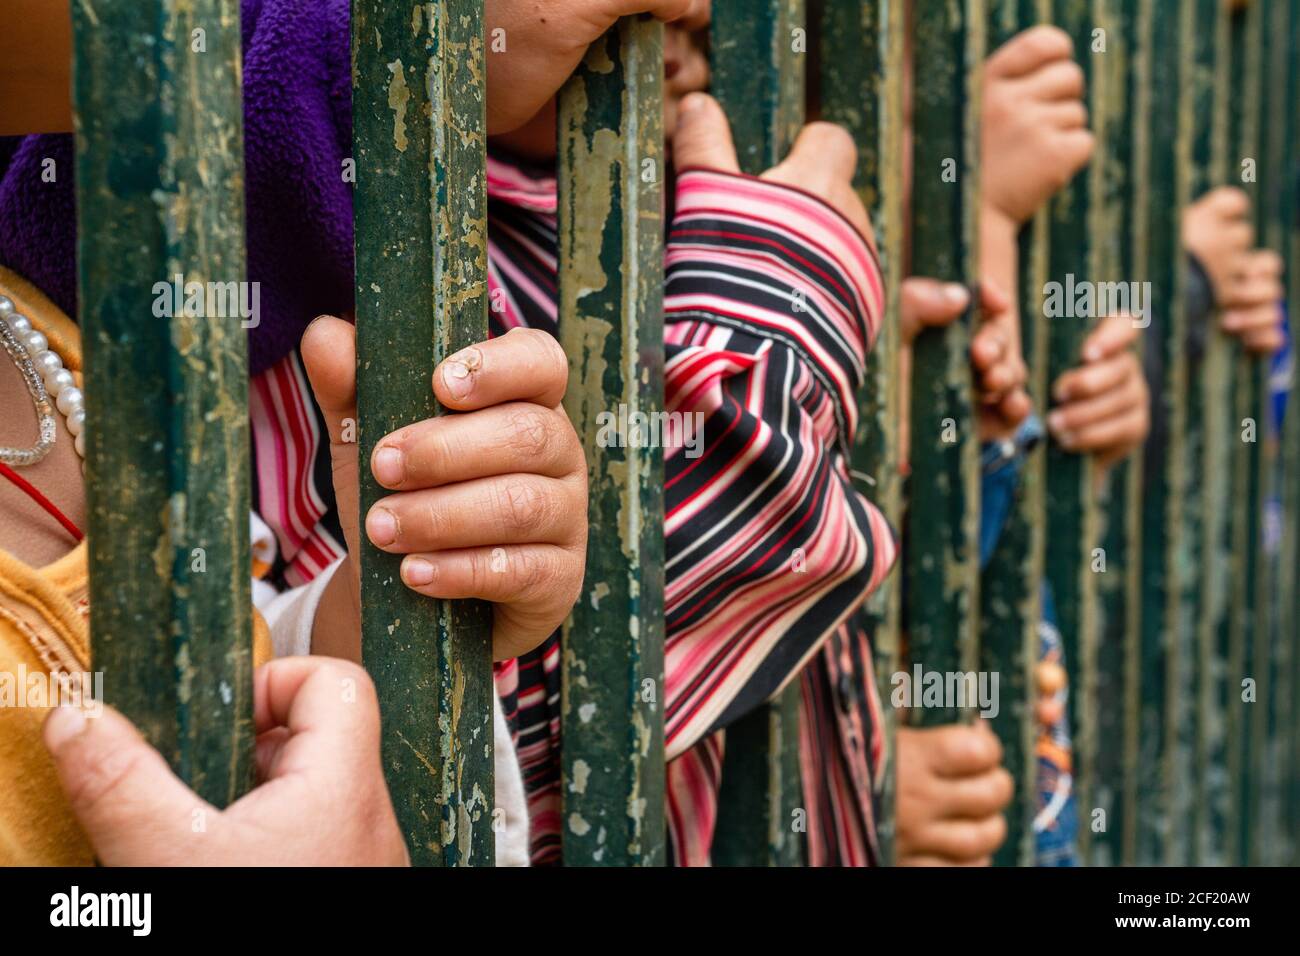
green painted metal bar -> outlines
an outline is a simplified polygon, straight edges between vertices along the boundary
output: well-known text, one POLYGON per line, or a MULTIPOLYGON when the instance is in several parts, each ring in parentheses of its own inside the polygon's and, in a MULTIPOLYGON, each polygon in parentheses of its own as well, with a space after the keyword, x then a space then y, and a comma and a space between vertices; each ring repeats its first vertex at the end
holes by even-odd
MULTIPOLYGON (((1232 559, 1228 615, 1229 647, 1227 678, 1227 754, 1229 793, 1225 861, 1242 866, 1247 860, 1251 796, 1249 769, 1251 704, 1245 703, 1242 683, 1251 671, 1252 649, 1251 583, 1254 578, 1257 523, 1251 518, 1258 511, 1258 444, 1245 439, 1257 431, 1258 387, 1255 364, 1235 345, 1231 373, 1233 380, 1233 418, 1230 436, 1233 493, 1229 523, 1232 559)), ((1230 132, 1230 182, 1247 190, 1258 205, 1258 192, 1252 168, 1258 159, 1261 112, 1258 108, 1261 82, 1260 33, 1263 23, 1259 3, 1253 3, 1233 14, 1231 25, 1231 74, 1232 102, 1242 105, 1234 112, 1230 132)))
MULTIPOLYGON (((1300 409, 1300 386, 1293 376, 1287 399, 1282 453, 1284 458, 1282 498, 1283 522, 1279 562, 1282 575, 1278 585, 1280 638, 1288 645, 1290 665, 1287 690, 1280 696, 1291 704, 1287 726, 1290 746, 1285 754, 1285 807, 1283 832, 1286 843, 1279 861, 1293 866, 1300 858, 1300 733, 1295 732, 1300 726, 1300 609, 1297 605, 1297 579, 1300 575, 1300 409)), ((1300 298, 1300 218, 1294 213, 1300 203, 1300 186, 1295 177, 1296 157, 1300 155, 1300 124, 1293 115, 1290 125, 1287 169, 1292 190, 1290 201, 1282 206, 1289 211, 1289 259, 1286 264, 1287 300, 1292 312, 1300 298)), ((1288 73, 1288 102, 1300 102, 1300 11, 1300 0, 1291 0, 1290 52, 1292 60, 1288 73)))
MULTIPOLYGON (((711 36, 712 90, 730 119, 742 171, 756 175, 782 160, 803 125, 807 60, 796 40, 806 26, 804 0, 713 0, 711 36)), ((727 729, 718 818, 713 847, 715 865, 798 865, 804 856, 801 838, 792 829, 792 820, 803 801, 798 762, 798 708, 800 691, 797 680, 768 706, 746 717, 727 729)))
MULTIPOLYGON (((980 577, 980 669, 1000 676, 1001 708, 990 724, 1003 746, 1003 763, 1015 779, 1015 796, 1004 812, 1009 836, 994 857, 995 866, 1033 865, 1035 845, 1032 823, 1038 805, 1034 671, 1038 657, 1044 571, 1044 457, 1041 447, 1030 452, 1023 466, 1021 486, 998 542, 980 577)), ((1042 306, 1048 239, 1048 212, 1044 209, 1020 232, 1018 261, 1018 298, 1022 345, 1030 371, 1029 391, 1037 402, 1046 394, 1046 337, 1042 306)), ((988 47, 991 53, 1026 27, 1051 20, 1050 0, 997 0, 988 9, 988 47)))
POLYGON ((1143 0, 1139 10, 1138 82, 1140 106, 1134 121, 1144 128, 1142 195, 1135 197, 1142 212, 1141 274, 1151 282, 1149 299, 1156 311, 1153 328, 1147 332, 1147 347, 1158 349, 1164 371, 1162 389, 1151 400, 1161 405, 1168 441, 1145 477, 1141 558, 1142 600, 1140 725, 1137 862, 1145 864, 1163 862, 1172 823, 1168 816, 1170 732, 1167 723, 1167 673, 1174 650, 1171 640, 1179 595, 1175 559, 1179 552, 1182 476, 1180 470, 1185 386, 1182 378, 1184 330, 1180 302, 1177 216, 1170 213, 1178 205, 1176 139, 1179 114, 1168 105, 1179 101, 1179 19, 1177 3, 1172 0, 1143 0))
POLYGON ((1169 615, 1166 685, 1166 815, 1170 829, 1164 862, 1185 865, 1195 861, 1197 798, 1197 759, 1205 713, 1198 709, 1198 656, 1199 569, 1202 561, 1202 485, 1188 476, 1201 473, 1205 438, 1200 345, 1208 329, 1193 327, 1185 292, 1189 273, 1180 228, 1182 213, 1210 184, 1210 143, 1213 100, 1214 25, 1215 3, 1211 0, 1178 3, 1179 29, 1175 202, 1173 213, 1178 244, 1175 251, 1176 284, 1172 301, 1178 333, 1173 361, 1167 368, 1167 383, 1173 389, 1166 441, 1166 466, 1177 469, 1176 495, 1171 502, 1170 520, 1177 523, 1168 552, 1172 563, 1165 596, 1169 615))
MULTIPOLYGON (((1126 859, 1124 839, 1132 813, 1128 796, 1134 781, 1138 729, 1133 710, 1128 707, 1130 695, 1137 693, 1136 639, 1140 602, 1136 564, 1140 553, 1141 461, 1135 454, 1111 466, 1098 489, 1097 510, 1105 565, 1094 567, 1098 623, 1096 655, 1095 744, 1091 756, 1093 791, 1092 805, 1081 823, 1089 829, 1091 865, 1115 865, 1126 859)), ((1103 106, 1092 115, 1098 139, 1093 164, 1095 169, 1092 237, 1097 278, 1123 282, 1133 277, 1133 114, 1132 51, 1137 9, 1121 0, 1094 2, 1095 29, 1104 30, 1105 50, 1090 50, 1094 65, 1094 100, 1103 106)))
MULTIPOLYGON (((1231 564, 1230 512, 1233 441, 1233 340, 1220 329, 1218 310, 1214 310, 1204 331, 1205 350, 1201 367, 1192 384, 1192 416, 1204 422, 1204 438, 1199 461, 1200 535, 1196 582, 1199 597, 1196 616, 1197 667, 1196 688, 1195 810, 1193 823, 1192 862, 1203 866, 1223 863, 1228 819, 1229 781, 1227 773, 1227 667, 1229 652, 1228 612, 1230 575, 1223 573, 1231 564)), ((1194 164, 1193 199, 1199 198, 1208 188, 1229 182, 1232 172, 1231 132, 1233 108, 1231 23, 1228 9, 1213 0, 1203 0, 1197 10, 1195 131, 1193 141, 1194 164)))
MULTIPOLYGON (((899 462, 899 385, 897 363, 898 296, 903 257, 905 203, 902 161, 903 74, 905 51, 905 11, 900 0, 824 0, 820 26, 821 118, 840 124, 853 134, 860 158, 854 184, 870 214, 885 275, 886 314, 882 332, 868 358, 865 387, 859 401, 859 426, 854 445, 853 471, 867 477, 872 487, 865 492, 896 529, 901 524, 902 484, 899 462)), ((882 700, 888 699, 892 677, 900 668, 899 634, 900 590, 892 575, 870 598, 864 612, 875 658, 875 672, 882 700)), ((881 812, 876 822, 882 862, 892 861, 896 711, 892 707, 883 709, 884 756, 878 784, 881 812)))
POLYGON ((224 807, 252 784, 253 760, 246 332, 236 305, 243 301, 245 276, 239 7, 235 0, 141 0, 128 4, 72 5, 75 56, 73 90, 76 136, 79 313, 85 348, 90 585, 93 670, 105 672, 105 699, 125 713, 200 797, 224 807), (209 293, 202 315, 189 314, 169 289, 178 274, 182 283, 221 284, 226 306, 209 293), (195 49, 196 31, 203 31, 203 51, 195 49))
MULTIPOLYGON (((1253 836, 1254 864, 1272 865, 1278 862, 1281 843, 1281 812, 1282 728, 1288 646, 1277 629, 1277 604, 1279 569, 1273 509, 1280 487, 1280 458, 1269 378, 1271 359, 1261 359, 1263 384, 1261 416, 1261 500, 1265 508, 1259 531, 1260 554, 1256 582, 1256 673, 1259 693, 1255 714, 1257 739, 1252 740, 1258 765, 1259 797, 1257 826, 1253 836)), ((1278 253, 1285 264, 1289 259, 1290 220, 1294 207, 1288 206, 1294 158, 1287 150, 1295 105, 1288 99, 1291 31, 1289 2, 1282 0, 1267 5, 1268 56, 1265 85, 1269 89, 1261 164, 1261 209, 1264 219, 1259 232, 1264 246, 1278 253)))
MULTIPOLYGON (((355 0, 352 4, 357 334, 359 459, 368 461, 376 444, 392 430, 439 413, 430 385, 433 369, 443 358, 487 337, 484 54, 482 6, 473 0, 401 8, 379 0, 355 0)), ((382 757, 391 795, 415 865, 491 865, 494 859, 490 610, 482 602, 430 600, 406 588, 399 577, 400 556, 385 554, 363 540, 361 558, 363 659, 378 688, 383 730, 382 757)), ((361 514, 385 496, 367 467, 361 467, 361 514)))
POLYGON ((563 859, 567 865, 661 865, 665 864, 663 682, 664 678, 663 463, 661 448, 600 447, 599 416, 622 405, 648 414, 663 408, 663 27, 649 19, 625 18, 593 45, 560 96, 559 119, 559 336, 570 361, 571 384, 564 405, 584 445, 588 466, 590 530, 584 591, 564 628, 562 773, 563 859))
MULTIPOLYGON (((1093 493, 1095 482, 1095 460, 1049 443, 1046 458, 1046 576, 1052 589, 1069 677, 1068 716, 1073 742, 1073 788, 1081 814, 1086 817, 1095 805, 1097 613, 1093 548, 1100 543, 1099 518, 1093 493)), ((1075 283, 1101 274, 1096 257, 1096 195, 1103 164, 1095 160, 1052 199, 1049 281, 1060 285, 1066 300, 1073 298, 1075 283)), ((1092 42, 1093 12, 1090 0, 1058 0, 1054 5, 1054 20, 1073 40, 1077 62, 1083 68, 1094 134, 1101 132, 1110 103, 1096 92, 1099 73, 1093 66, 1092 42)), ((1053 317, 1048 322, 1048 383, 1080 364, 1084 340, 1094 324, 1093 316, 1053 317)), ((1092 829, 1080 827, 1080 853, 1087 859, 1092 829)))
MULTIPOLYGON (((972 311, 947 329, 925 329, 912 347, 910 442, 911 475, 905 574, 909 661, 933 673, 974 672, 979 666, 979 607, 978 530, 980 501, 979 450, 969 349, 974 319, 972 311)), ((977 281, 980 75, 985 49, 986 13, 982 0, 964 0, 916 12, 913 21, 913 135, 911 273, 975 287, 977 281)), ((949 707, 913 709, 909 718, 917 725, 946 724, 968 719, 973 711, 949 707)))

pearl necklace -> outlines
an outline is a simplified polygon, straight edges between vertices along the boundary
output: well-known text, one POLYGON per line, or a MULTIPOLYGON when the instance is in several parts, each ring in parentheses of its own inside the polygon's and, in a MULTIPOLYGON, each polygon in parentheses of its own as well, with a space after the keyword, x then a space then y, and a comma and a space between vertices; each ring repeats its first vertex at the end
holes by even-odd
POLYGON ((0 460, 7 464, 20 466, 34 464, 42 460, 53 446, 56 434, 52 405, 65 417, 68 430, 74 437, 74 447, 78 455, 84 459, 85 435, 84 395, 77 386, 72 372, 63 367, 62 359, 49 347, 46 337, 32 326, 30 320, 16 312, 14 304, 8 297, 0 294, 0 341, 22 375, 35 406, 39 422, 39 438, 35 446, 27 449, 0 447, 0 460))

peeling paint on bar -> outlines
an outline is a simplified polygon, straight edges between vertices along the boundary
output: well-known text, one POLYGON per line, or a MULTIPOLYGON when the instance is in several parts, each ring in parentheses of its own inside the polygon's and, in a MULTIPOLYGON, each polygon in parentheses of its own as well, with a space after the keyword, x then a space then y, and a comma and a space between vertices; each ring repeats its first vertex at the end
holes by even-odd
MULTIPOLYGON (((353 141, 357 172, 355 202, 359 441, 362 515, 384 494, 365 465, 378 441, 394 429, 439 413, 429 384, 437 361, 487 337, 484 45, 481 3, 469 0, 407 6, 374 0, 353 0, 353 141)), ((383 762, 398 819, 416 865, 490 865, 494 862, 491 637, 489 608, 480 602, 431 600, 406 588, 399 576, 400 556, 383 553, 363 539, 361 558, 363 657, 378 689, 383 727, 383 762)))
POLYGON ((187 281, 244 282, 245 272, 239 6, 236 0, 138 0, 93 8, 73 3, 79 310, 86 360, 88 517, 93 670, 104 672, 107 701, 125 713, 197 794, 221 808, 234 800, 252 784, 252 694, 246 333, 239 316, 152 319, 153 285, 181 273, 187 281), (208 31, 206 52, 191 53, 191 33, 198 26, 208 31))
MULTIPOLYGON (((899 458, 898 301, 902 267, 905 216, 902 157, 903 95, 902 73, 905 63, 905 9, 901 0, 825 0, 819 32, 821 119, 847 127, 858 146, 858 168, 854 184, 870 214, 885 275, 886 312, 881 332, 868 359, 865 387, 859 401, 859 429, 854 444, 853 471, 871 479, 871 486, 859 489, 876 504, 894 528, 901 527, 902 485, 899 458)), ((892 675, 900 669, 899 618, 902 591, 894 574, 870 597, 865 610, 881 701, 890 700, 892 675)), ((881 810, 876 823, 882 861, 891 863, 894 818, 896 709, 887 705, 883 710, 884 757, 877 785, 881 810)))
MULTIPOLYGON (((910 424, 910 478, 905 577, 910 662, 933 672, 968 672, 979 668, 979 600, 978 533, 980 507, 979 444, 969 352, 974 312, 946 329, 925 329, 914 343, 910 424)), ((985 52, 986 15, 983 0, 961 0, 913 17, 913 135, 911 273, 975 287, 978 261, 978 216, 980 68, 985 52)), ((972 717, 953 708, 925 708, 912 711, 913 724, 948 724, 972 717)))
POLYGON ((664 781, 663 449, 599 447, 598 415, 622 405, 651 412, 663 407, 663 236, 662 25, 642 18, 625 18, 593 46, 561 94, 559 120, 559 335, 571 365, 565 406, 585 449, 588 464, 590 528, 584 596, 577 604, 563 632, 562 843, 565 865, 663 865, 665 861, 664 781))
MULTIPOLYGON (((713 0, 711 38, 712 90, 730 119, 741 171, 757 175, 782 160, 804 122, 806 55, 795 52, 794 31, 806 28, 804 0, 713 0)), ((798 757, 800 685, 797 677, 775 700, 727 728, 718 815, 713 848, 714 865, 797 865, 803 861, 803 844, 791 827, 792 815, 803 803, 798 757)))

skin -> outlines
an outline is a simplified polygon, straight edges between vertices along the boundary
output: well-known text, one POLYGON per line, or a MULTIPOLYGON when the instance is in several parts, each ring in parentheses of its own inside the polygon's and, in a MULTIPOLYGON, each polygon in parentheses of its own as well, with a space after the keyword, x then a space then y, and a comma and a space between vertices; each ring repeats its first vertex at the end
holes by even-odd
POLYGON ((1282 259, 1275 252, 1254 247, 1255 238, 1249 197, 1237 187, 1218 187, 1199 198, 1185 210, 1181 224, 1182 245, 1201 262, 1210 280, 1216 304, 1220 307, 1220 324, 1224 332, 1239 338, 1246 349, 1257 354, 1268 355, 1279 351, 1285 343, 1280 304, 1284 297, 1282 259))
POLYGON ((369 676, 357 665, 326 658, 283 658, 257 669, 254 680, 257 787, 223 811, 206 803, 174 775, 164 759, 122 714, 106 706, 99 718, 88 719, 75 707, 54 708, 44 724, 44 739, 72 809, 102 864, 109 866, 402 866, 410 863, 383 777, 380 759, 380 725, 377 699, 369 676))
MULTIPOLYGON (((540 644, 564 620, 580 592, 586 556, 586 460, 561 404, 568 378, 567 358, 551 335, 533 329, 519 329, 466 349, 438 364, 431 381, 434 394, 444 407, 462 413, 429 419, 392 432, 378 443, 368 465, 379 484, 392 491, 366 514, 365 533, 375 547, 404 556, 401 568, 403 583, 420 594, 438 598, 480 598, 494 603, 493 650, 495 660, 514 658, 540 644)), ((336 496, 349 556, 330 582, 313 631, 313 652, 360 660, 359 572, 354 556, 360 553, 357 445, 345 439, 347 420, 356 420, 356 351, 354 326, 340 318, 320 317, 305 332, 301 350, 311 385, 328 424, 336 496)))

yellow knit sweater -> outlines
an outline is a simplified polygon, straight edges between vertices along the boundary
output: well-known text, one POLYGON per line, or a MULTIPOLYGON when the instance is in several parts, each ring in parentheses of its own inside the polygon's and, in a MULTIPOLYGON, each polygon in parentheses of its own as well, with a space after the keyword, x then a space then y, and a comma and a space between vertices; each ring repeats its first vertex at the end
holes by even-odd
MULTIPOLYGON (((60 559, 42 568, 33 568, 0 548, 0 865, 90 865, 94 853, 67 806, 52 763, 42 743, 41 728, 48 709, 38 691, 60 674, 81 675, 90 669, 87 547, 84 541, 60 559)), ((14 301, 17 311, 29 318, 80 382, 81 358, 79 329, 39 291, 12 272, 0 266, 0 292, 14 301)), ((254 663, 259 664, 271 658, 271 646, 265 622, 254 614, 254 663)))

